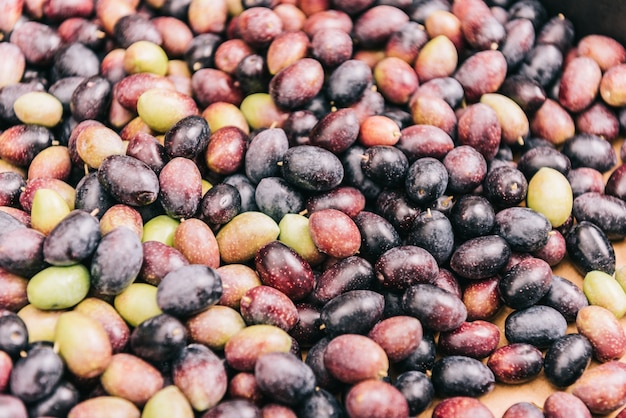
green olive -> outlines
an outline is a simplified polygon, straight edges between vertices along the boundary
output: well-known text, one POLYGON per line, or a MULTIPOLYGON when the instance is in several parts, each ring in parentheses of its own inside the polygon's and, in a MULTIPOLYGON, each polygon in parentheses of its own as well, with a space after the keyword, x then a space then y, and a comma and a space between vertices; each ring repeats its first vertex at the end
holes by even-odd
POLYGON ((90 286, 90 277, 88 269, 82 263, 68 266, 53 266, 45 268, 30 279, 27 286, 27 293, 29 302, 37 308, 44 310, 69 308, 77 304, 86 297, 90 286))
POLYGON ((63 106, 59 99, 50 93, 39 91, 33 91, 24 94, 17 98, 13 104, 13 108, 18 119, 25 124, 30 124, 41 125, 50 128, 55 127, 61 121, 63 114, 63 106))
POLYGON ((541 167, 533 176, 529 181, 526 202, 528 207, 546 216, 554 228, 560 226, 570 217, 573 205, 573 195, 571 187, 566 177, 560 172, 555 169, 548 167, 541 167))

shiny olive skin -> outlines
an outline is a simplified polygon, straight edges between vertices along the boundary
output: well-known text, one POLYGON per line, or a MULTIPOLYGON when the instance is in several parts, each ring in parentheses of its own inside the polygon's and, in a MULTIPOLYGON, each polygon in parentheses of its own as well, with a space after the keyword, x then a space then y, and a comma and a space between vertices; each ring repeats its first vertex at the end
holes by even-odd
POLYGON ((534 305, 530 307, 510 313, 505 319, 504 332, 507 339, 510 343, 522 342, 523 343, 528 343, 540 348, 544 348, 549 346, 559 338, 566 334, 567 327, 567 323, 564 317, 555 309, 547 306, 539 305, 534 305))
POLYGON ((448 331, 456 328, 462 324, 467 317, 467 310, 461 299, 455 295, 432 284, 423 283, 411 286, 406 289, 403 295, 403 308, 410 315, 414 316, 420 320, 425 328, 440 331, 448 331))
POLYGON ((405 178, 405 189, 407 194, 411 200, 419 205, 424 205, 433 201, 444 194, 448 183, 449 175, 444 165, 437 159, 430 157, 424 157, 417 160, 410 165, 405 178))
POLYGON ((511 254, 511 248, 505 239, 498 235, 486 235, 467 240, 456 248, 452 254, 450 261, 450 266, 453 271, 463 277, 474 280, 485 279, 492 276, 500 271, 506 264, 511 254))
POLYGON ((615 270, 615 251, 612 244, 605 233, 597 226, 589 221, 581 221, 572 227, 565 236, 568 253, 573 264, 578 270, 584 274, 592 270, 598 270, 603 271, 609 274, 613 274, 615 270))
POLYGON ((210 306, 218 302, 222 294, 222 283, 218 273, 213 269, 207 266, 190 264, 178 268, 166 274, 158 285, 157 294, 157 303, 162 311, 177 317, 185 317, 202 311, 206 309, 210 306))
POLYGON ((544 373, 547 379, 553 384, 558 387, 567 387, 574 383, 584 372, 590 363, 593 355, 593 349, 591 344, 585 336, 578 334, 568 334, 554 341, 545 354, 544 367, 544 373))
POLYGON ((379 256, 388 250, 401 244, 401 239, 399 234, 395 227, 389 221, 379 214, 365 210, 361 210, 353 219, 359 229, 361 236, 361 246, 359 252, 360 256, 371 262, 375 262, 379 256))
POLYGON ((64 363, 60 356, 49 346, 41 345, 28 350, 27 356, 21 358, 15 362, 11 375, 10 386, 12 393, 24 401, 29 403, 40 400, 51 394, 54 390, 56 386, 61 380, 64 368, 64 363))
POLYGON ((133 331, 130 337, 130 346, 134 353, 143 359, 152 362, 158 362, 170 360, 186 345, 188 333, 184 325, 179 320, 172 316, 167 314, 161 314, 141 322, 133 331))
POLYGON ((575 321, 578 312, 582 307, 590 305, 581 288, 569 280, 561 276, 553 275, 549 290, 540 300, 538 304, 549 306, 560 312, 566 319, 569 323, 575 321))
POLYGON ((573 168, 584 167, 591 167, 603 173, 614 167, 617 162, 617 157, 615 151, 607 140, 596 135, 588 134, 578 134, 566 140, 563 144, 561 151, 571 162, 573 168))
POLYGON ((415 415, 425 410, 432 402, 435 393, 434 388, 429 378, 425 373, 417 371, 407 371, 398 375, 394 383, 394 386, 401 391, 406 398, 409 404, 409 411, 411 415, 415 415))
POLYGON ((537 250, 547 243, 548 239, 548 234, 551 230, 552 226, 547 218, 542 214, 529 208, 521 207, 512 207, 501 210, 496 216, 494 232, 503 237, 514 251, 523 251, 528 252, 537 250))
POLYGON ((302 211, 305 205, 304 198, 301 192, 281 177, 265 177, 258 182, 255 192, 255 200, 260 211, 268 215, 278 222, 288 213, 298 213, 302 211))
POLYGON ((493 390, 495 386, 495 377, 492 371, 484 364, 478 360, 469 357, 461 356, 449 356, 436 361, 433 367, 431 378, 436 393, 440 396, 448 397, 455 396, 467 396, 476 397, 487 393, 493 390))
POLYGON ((495 224, 495 211, 491 202, 483 196, 469 194, 461 196, 452 207, 449 218, 456 236, 466 239, 472 238, 478 236, 487 235, 492 232, 495 224))
POLYGON ((281 170, 283 177, 291 184, 306 191, 328 191, 339 185, 343 179, 344 175, 344 170, 340 160, 336 155, 331 152, 318 147, 307 145, 301 145, 294 147, 288 149, 283 156, 281 170))
POLYGON ((378 283, 385 288, 399 291, 407 289, 411 285, 423 283, 432 283, 437 275, 439 270, 437 261, 433 255, 424 248, 416 245, 402 245, 388 250, 379 257, 374 266, 378 283))
POLYGON ((383 296, 370 290, 350 290, 335 297, 325 304, 321 312, 320 321, 327 335, 333 337, 342 334, 366 334, 382 317, 384 302, 383 296))
POLYGON ((487 361, 487 365, 493 372, 497 381, 510 384, 519 384, 534 379, 541 372, 543 365, 543 354, 539 349, 530 344, 524 343, 512 343, 500 347, 493 352, 487 361))
POLYGON ((339 418, 343 416, 343 408, 339 401, 334 397, 332 393, 322 388, 317 388, 311 395, 306 398, 295 408, 299 417, 306 418, 339 418))
POLYGON ((574 199, 574 204, 572 208, 572 215, 579 221, 589 221, 597 225, 602 229, 610 240, 618 240, 622 238, 626 235, 626 229, 624 228, 626 213, 626 203, 620 199, 607 194, 596 192, 588 192, 580 195, 574 199))
POLYGON ((448 217, 440 211, 434 209, 421 212, 413 221, 413 225, 408 235, 406 242, 412 245, 424 248, 431 253, 439 265, 442 265, 448 261, 453 251, 454 247, 455 237, 452 224, 448 217))
POLYGON ((350 290, 367 289, 374 283, 375 277, 375 273, 374 268, 370 262, 363 258, 358 256, 352 256, 344 259, 340 260, 327 269, 319 276, 315 282, 315 286, 310 296, 315 303, 325 304, 335 297, 350 290))
POLYGON ((8 311, 0 311, 0 348, 10 356, 16 359, 22 349, 23 350, 27 348, 29 335, 25 322, 15 313, 8 311))
POLYGON ((110 193, 118 202, 128 204, 134 206, 143 206, 155 202, 158 197, 159 187, 159 181, 157 176, 148 165, 137 159, 129 156, 121 155, 113 155, 106 158, 102 163, 98 169, 98 179, 106 191, 110 193), (132 178, 127 175, 128 172, 134 172, 132 178))
POLYGON ((537 146, 522 154, 518 162, 517 167, 525 176, 528 180, 542 167, 547 166, 556 170, 566 175, 572 167, 572 163, 568 156, 551 146, 537 146))
POLYGON ((522 260, 504 273, 500 281, 499 286, 500 293, 506 305, 515 309, 522 309, 533 305, 539 301, 549 290, 552 282, 552 270, 548 263, 538 258, 531 257, 522 260))

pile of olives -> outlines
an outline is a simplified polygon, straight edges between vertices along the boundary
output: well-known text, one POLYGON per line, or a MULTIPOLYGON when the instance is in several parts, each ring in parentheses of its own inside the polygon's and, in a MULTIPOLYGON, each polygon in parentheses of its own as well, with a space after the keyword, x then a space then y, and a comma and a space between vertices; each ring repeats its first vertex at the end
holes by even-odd
POLYGON ((602 33, 579 35, 566 14, 551 15, 539 0, 0 0, 0 373, 0 417, 249 418, 544 417, 626 416, 626 268, 621 266, 619 247, 626 234, 626 56, 626 47, 602 33), (539 403, 516 397, 484 402, 500 388, 544 379, 549 389, 539 403), (565 264, 572 266, 570 278, 557 274, 565 264))

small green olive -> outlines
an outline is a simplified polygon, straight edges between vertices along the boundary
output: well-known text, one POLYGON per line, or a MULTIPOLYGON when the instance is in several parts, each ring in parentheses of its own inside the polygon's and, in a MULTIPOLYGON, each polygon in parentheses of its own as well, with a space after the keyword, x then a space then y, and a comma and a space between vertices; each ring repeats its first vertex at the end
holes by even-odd
POLYGON ((61 121, 63 114, 63 106, 59 99, 50 93, 39 91, 33 91, 24 94, 15 100, 13 107, 16 115, 20 121, 26 124, 30 124, 41 125, 50 128, 55 127, 61 121))
POLYGON ((88 269, 83 264, 76 264, 68 266, 53 266, 45 268, 30 279, 27 286, 27 293, 29 302, 36 307, 43 310, 69 308, 77 304, 86 297, 90 286, 90 278, 88 269))

